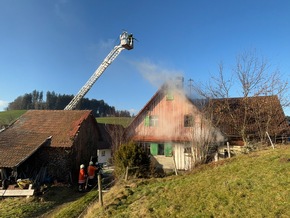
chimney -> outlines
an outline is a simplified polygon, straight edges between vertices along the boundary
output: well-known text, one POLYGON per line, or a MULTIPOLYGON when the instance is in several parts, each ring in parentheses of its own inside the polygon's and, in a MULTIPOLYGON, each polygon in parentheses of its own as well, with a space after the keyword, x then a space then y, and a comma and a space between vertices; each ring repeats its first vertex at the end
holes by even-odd
POLYGON ((175 85, 177 89, 183 89, 184 85, 184 77, 180 76, 179 76, 177 77, 176 77, 175 81, 175 85))

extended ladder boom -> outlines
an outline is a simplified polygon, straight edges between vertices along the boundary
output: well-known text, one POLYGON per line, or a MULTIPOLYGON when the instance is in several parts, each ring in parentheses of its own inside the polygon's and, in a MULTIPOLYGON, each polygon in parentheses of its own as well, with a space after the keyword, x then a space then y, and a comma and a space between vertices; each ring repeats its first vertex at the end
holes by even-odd
POLYGON ((65 110, 73 110, 78 104, 85 95, 91 88, 93 85, 106 69, 115 59, 121 52, 121 51, 125 49, 129 50, 133 49, 133 35, 126 32, 123 32, 120 36, 120 43, 119 45, 114 47, 113 49, 107 56, 101 64, 90 78, 77 94, 71 101, 64 109, 65 110))

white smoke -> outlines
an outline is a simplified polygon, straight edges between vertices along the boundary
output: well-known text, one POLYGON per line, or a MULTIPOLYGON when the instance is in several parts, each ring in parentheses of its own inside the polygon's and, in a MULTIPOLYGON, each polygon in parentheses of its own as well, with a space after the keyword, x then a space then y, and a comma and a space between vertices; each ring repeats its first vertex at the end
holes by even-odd
POLYGON ((0 111, 4 111, 8 106, 8 102, 6 101, 0 100, 0 111))
POLYGON ((136 62, 134 64, 137 69, 146 80, 150 82, 150 84, 151 84, 157 88, 159 88, 166 82, 167 82, 173 78, 184 75, 183 74, 183 72, 177 70, 167 69, 167 68, 160 65, 158 65, 148 60, 142 60, 144 61, 136 62))

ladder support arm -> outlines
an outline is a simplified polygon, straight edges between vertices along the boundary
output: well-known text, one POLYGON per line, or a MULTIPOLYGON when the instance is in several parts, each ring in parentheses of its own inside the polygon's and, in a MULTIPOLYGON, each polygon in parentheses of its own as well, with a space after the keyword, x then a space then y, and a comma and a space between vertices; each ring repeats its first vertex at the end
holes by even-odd
POLYGON ((114 60, 120 53, 121 51, 125 49, 124 47, 120 46, 115 46, 115 47, 104 60, 94 73, 86 83, 81 89, 74 97, 71 101, 64 109, 65 110, 71 110, 75 109, 75 108, 80 101, 86 94, 91 88, 97 80, 102 74, 106 69, 114 60))
POLYGON ((114 47, 112 51, 106 57, 101 64, 90 78, 86 83, 74 97, 71 101, 64 109, 65 110, 71 110, 75 109, 78 104, 85 95, 91 88, 97 80, 102 74, 106 69, 115 59, 121 52, 121 51, 125 49, 129 50, 133 49, 133 36, 131 33, 130 36, 127 32, 123 32, 120 36, 120 45, 114 47))

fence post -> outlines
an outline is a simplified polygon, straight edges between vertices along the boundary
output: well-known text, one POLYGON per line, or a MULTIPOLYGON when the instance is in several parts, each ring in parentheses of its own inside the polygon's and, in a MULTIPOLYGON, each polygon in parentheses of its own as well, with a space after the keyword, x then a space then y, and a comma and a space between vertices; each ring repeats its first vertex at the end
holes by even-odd
POLYGON ((267 131, 266 134, 270 142, 273 149, 274 149, 274 144, 273 144, 271 139, 267 131))
POLYGON ((99 197, 99 201, 101 205, 101 207, 103 207, 103 203, 102 190, 101 175, 102 174, 98 174, 98 187, 99 197))
POLYGON ((171 156, 173 157, 173 161, 175 173, 175 175, 178 175, 176 164, 174 156, 174 154, 171 156))
POLYGON ((229 142, 227 142, 227 148, 228 154, 228 158, 231 158, 230 147, 229 142))
POLYGON ((128 173, 129 167, 127 165, 125 175, 125 181, 129 180, 128 179, 128 173))

